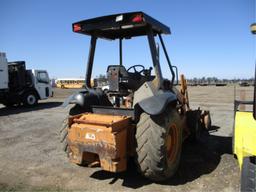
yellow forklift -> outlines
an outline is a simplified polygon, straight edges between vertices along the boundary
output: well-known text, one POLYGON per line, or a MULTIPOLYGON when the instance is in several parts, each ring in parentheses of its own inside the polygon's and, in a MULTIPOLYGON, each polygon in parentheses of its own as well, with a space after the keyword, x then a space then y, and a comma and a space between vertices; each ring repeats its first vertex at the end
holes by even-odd
MULTIPOLYGON (((237 158, 241 171, 241 192, 256 192, 256 85, 254 79, 254 97, 253 101, 241 101, 235 100, 235 120, 234 127, 233 146, 233 150, 234 154, 237 158), (253 111, 239 111, 239 105, 253 105, 253 111)), ((256 23, 251 25, 251 32, 256 35, 256 23)), ((255 80, 256 78, 256 67, 255 69, 255 80)))

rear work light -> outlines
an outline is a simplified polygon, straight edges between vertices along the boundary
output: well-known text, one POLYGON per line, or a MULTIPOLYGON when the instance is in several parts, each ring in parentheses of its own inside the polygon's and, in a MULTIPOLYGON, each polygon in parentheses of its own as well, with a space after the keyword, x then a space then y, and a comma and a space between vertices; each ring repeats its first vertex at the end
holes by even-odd
POLYGON ((136 14, 134 18, 133 16, 132 22, 138 23, 144 21, 143 16, 140 14, 137 15, 136 14))
POLYGON ((81 25, 78 24, 74 24, 73 27, 73 31, 76 32, 81 31, 81 25))

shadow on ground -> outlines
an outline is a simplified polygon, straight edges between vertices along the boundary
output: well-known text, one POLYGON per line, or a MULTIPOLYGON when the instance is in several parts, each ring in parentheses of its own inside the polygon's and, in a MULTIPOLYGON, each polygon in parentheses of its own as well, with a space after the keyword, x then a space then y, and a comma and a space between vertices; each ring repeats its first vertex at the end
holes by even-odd
MULTIPOLYGON (((201 141, 197 143, 185 142, 183 146, 181 159, 180 166, 177 172, 172 178, 167 181, 159 184, 166 185, 170 185, 172 186, 181 185, 194 180, 205 174, 208 174, 215 170, 218 165, 223 154, 232 154, 232 137, 228 137, 216 136, 205 133, 202 137, 201 141)), ((90 177, 100 180, 112 179, 109 184, 112 184, 119 179, 123 180, 123 186, 135 189, 152 183, 153 182, 143 177, 136 171, 136 167, 132 161, 130 161, 128 167, 127 171, 123 173, 111 173, 103 171, 102 170, 94 172, 90 177)), ((215 126, 216 130, 220 128, 215 126)))
POLYGON ((48 109, 58 107, 63 104, 61 103, 63 102, 47 102, 43 103, 37 103, 39 104, 33 107, 17 106, 10 107, 6 107, 0 108, 0 116, 3 116, 17 114, 27 112, 35 111, 44 109, 48 109))

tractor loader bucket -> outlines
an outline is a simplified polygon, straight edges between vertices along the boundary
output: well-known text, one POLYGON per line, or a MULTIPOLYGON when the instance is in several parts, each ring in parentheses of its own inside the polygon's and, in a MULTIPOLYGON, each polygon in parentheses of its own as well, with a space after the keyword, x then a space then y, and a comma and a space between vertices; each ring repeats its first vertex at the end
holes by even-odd
POLYGON ((67 141, 69 146, 68 150, 68 154, 70 161, 79 164, 86 164, 89 166, 101 165, 102 169, 111 172, 120 172, 126 170, 127 160, 127 132, 131 125, 130 121, 130 117, 125 116, 109 115, 96 114, 90 113, 83 114, 77 115, 69 118, 69 123, 68 136, 67 141))

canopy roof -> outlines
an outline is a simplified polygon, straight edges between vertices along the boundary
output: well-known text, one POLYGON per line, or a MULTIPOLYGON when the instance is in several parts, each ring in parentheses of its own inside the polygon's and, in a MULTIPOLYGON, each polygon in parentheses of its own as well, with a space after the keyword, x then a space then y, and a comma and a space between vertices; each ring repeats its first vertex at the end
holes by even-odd
POLYGON ((129 13, 123 13, 105 16, 90 19, 77 22, 72 24, 73 31, 79 33, 93 36, 93 35, 99 38, 113 39, 126 38, 130 38, 136 36, 147 35, 147 29, 151 27, 154 34, 171 34, 169 27, 165 25, 153 18, 146 14, 142 12, 131 12, 129 13))

